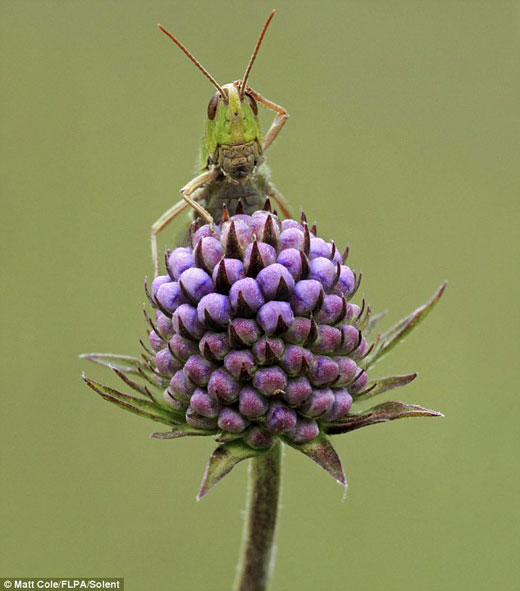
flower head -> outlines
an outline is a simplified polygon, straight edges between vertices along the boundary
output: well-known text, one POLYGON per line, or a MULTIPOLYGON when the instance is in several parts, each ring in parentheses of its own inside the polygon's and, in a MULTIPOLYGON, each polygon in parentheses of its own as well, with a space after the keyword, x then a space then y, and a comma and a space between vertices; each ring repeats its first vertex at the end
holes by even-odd
POLYGON ((199 496, 203 495, 239 461, 266 452, 278 438, 309 456, 345 485, 346 480, 338 457, 327 436, 342 433, 367 425, 407 416, 439 416, 433 411, 397 402, 388 402, 361 412, 354 412, 351 405, 414 380, 416 374, 370 379, 367 370, 411 331, 435 304, 444 290, 444 284, 428 303, 368 345, 367 338, 378 319, 364 301, 360 306, 351 302, 362 277, 345 264, 348 251, 341 255, 334 243, 318 238, 315 227, 309 229, 304 214, 299 222, 291 219, 282 221, 267 207, 250 215, 239 213, 230 217, 225 210, 221 223, 215 227, 195 221, 189 230, 188 245, 166 253, 166 274, 156 277, 147 293, 155 312, 146 318, 150 326, 149 344, 141 359, 93 353, 85 357, 110 367, 142 397, 129 396, 85 377, 87 384, 106 399, 126 409, 171 426, 171 431, 152 434, 157 438, 174 438, 191 435, 213 435, 221 445, 210 459, 199 496), (131 374, 138 375, 143 383, 136 383, 131 374))

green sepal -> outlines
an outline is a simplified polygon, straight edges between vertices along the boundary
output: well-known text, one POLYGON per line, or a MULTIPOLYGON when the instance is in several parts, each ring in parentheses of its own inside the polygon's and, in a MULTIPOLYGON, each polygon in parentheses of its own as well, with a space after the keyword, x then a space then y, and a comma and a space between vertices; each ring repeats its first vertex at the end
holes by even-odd
POLYGON ((116 369, 125 374, 131 374, 140 375, 139 369, 143 371, 150 371, 143 363, 140 359, 130 356, 106 353, 87 353, 80 355, 80 358, 88 360, 111 369, 116 369))
POLYGON ((283 439, 288 445, 301 452, 310 458, 331 475, 332 477, 346 488, 347 484, 346 478, 339 456, 325 434, 321 433, 317 437, 310 441, 305 443, 299 444, 293 442, 287 438, 283 439))
POLYGON ((153 402, 128 395, 91 379, 83 375, 82 378, 88 386, 106 400, 121 407, 128 411, 168 425, 173 425, 179 423, 179 418, 173 410, 169 411, 160 407, 153 402))
POLYGON ((150 435, 151 438, 158 439, 175 439, 188 436, 210 436, 215 434, 218 430, 205 430, 196 428, 188 424, 178 424, 180 425, 175 425, 171 431, 163 432, 155 432, 150 435))
POLYGON ((218 443, 227 443, 239 439, 243 438, 248 431, 244 431, 240 433, 233 433, 220 430, 217 434, 215 441, 218 443))
POLYGON ((437 303, 445 290, 447 282, 443 282, 439 288, 431 298, 425 304, 403 319, 379 337, 373 350, 365 359, 361 364, 364 369, 368 368, 376 362, 381 360, 384 356, 407 336, 424 319, 437 303))
POLYGON ((442 413, 421 407, 421 406, 403 403, 398 401, 389 401, 359 412, 350 414, 345 418, 339 421, 325 425, 324 429, 329 434, 341 434, 370 425, 394 420, 407 417, 425 416, 438 417, 444 416, 442 413))
POLYGON ((354 402, 363 401, 388 391, 408 384, 416 378, 418 374, 416 372, 411 374, 378 378, 369 383, 364 391, 353 395, 354 402))
POLYGON ((256 450, 248 446, 241 440, 236 440, 221 445, 214 451, 209 460, 206 469, 197 498, 197 501, 201 499, 225 476, 233 469, 235 465, 242 461, 259 455, 266 452, 263 450, 256 450))

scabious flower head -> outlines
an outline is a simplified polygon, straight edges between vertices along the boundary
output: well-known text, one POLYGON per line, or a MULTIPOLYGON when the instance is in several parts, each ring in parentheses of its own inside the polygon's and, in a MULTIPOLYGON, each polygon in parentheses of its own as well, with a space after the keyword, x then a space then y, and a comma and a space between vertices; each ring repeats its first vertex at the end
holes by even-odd
POLYGON ((174 438, 187 435, 214 435, 221 445, 211 458, 200 493, 201 497, 239 461, 267 451, 278 438, 312 458, 345 485, 345 478, 338 458, 327 435, 347 432, 358 427, 405 416, 439 414, 419 407, 395 402, 385 403, 363 412, 353 412, 352 404, 414 380, 416 374, 371 380, 366 371, 419 322, 441 296, 443 286, 428 303, 369 345, 366 339, 377 319, 363 300, 361 305, 351 302, 362 278, 346 264, 347 250, 342 256, 333 243, 318 237, 315 227, 310 230, 305 219, 280 221, 267 202, 266 208, 247 216, 239 211, 230 217, 226 209, 220 224, 213 226, 196 221, 190 228, 187 245, 165 253, 166 273, 155 278, 148 293, 154 314, 146 316, 150 327, 149 344, 141 360, 93 353, 88 358, 112 367, 122 379, 147 399, 129 396, 86 378, 87 383, 106 399, 145 416, 171 425, 171 432, 153 434, 159 438, 174 438), (136 383, 129 375, 138 374, 146 383, 136 383))

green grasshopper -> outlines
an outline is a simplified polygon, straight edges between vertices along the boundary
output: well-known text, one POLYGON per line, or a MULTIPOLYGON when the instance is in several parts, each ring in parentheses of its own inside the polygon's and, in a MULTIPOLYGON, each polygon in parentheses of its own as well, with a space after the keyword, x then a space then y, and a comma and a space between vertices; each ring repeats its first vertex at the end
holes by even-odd
POLYGON ((270 197, 277 203, 284 216, 291 217, 287 203, 271 182, 268 169, 264 161, 264 154, 283 127, 289 116, 284 108, 265 98, 247 84, 250 73, 265 34, 274 14, 274 9, 266 20, 242 79, 220 86, 216 80, 175 36, 159 25, 160 29, 174 42, 209 80, 217 90, 208 103, 206 129, 202 142, 199 169, 199 174, 179 190, 183 199, 168 210, 153 224, 151 231, 151 245, 155 276, 159 273, 157 236, 166 226, 190 205, 199 217, 212 225, 215 219, 219 220, 226 206, 234 214, 240 203, 245 213, 249 214, 262 207, 266 198, 270 197), (258 117, 258 103, 277 113, 266 135, 262 138, 258 117))

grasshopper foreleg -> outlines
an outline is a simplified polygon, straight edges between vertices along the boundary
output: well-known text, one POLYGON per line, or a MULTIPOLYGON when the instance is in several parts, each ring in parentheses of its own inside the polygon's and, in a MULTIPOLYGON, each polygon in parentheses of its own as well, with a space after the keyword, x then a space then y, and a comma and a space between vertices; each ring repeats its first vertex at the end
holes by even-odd
MULTIPOLYGON (((258 102, 266 108, 275 112, 277 114, 263 140, 263 151, 267 150, 282 129, 289 117, 289 115, 285 108, 267 99, 247 85, 246 92, 249 94, 258 102)), ((243 82, 240 80, 236 80, 234 84, 240 86, 243 82)))
POLYGON ((191 195, 198 189, 216 177, 219 173, 218 167, 214 167, 198 176, 193 179, 180 189, 180 192, 183 198, 199 215, 199 216, 212 226, 214 224, 214 220, 207 210, 198 203, 196 201, 191 195))

